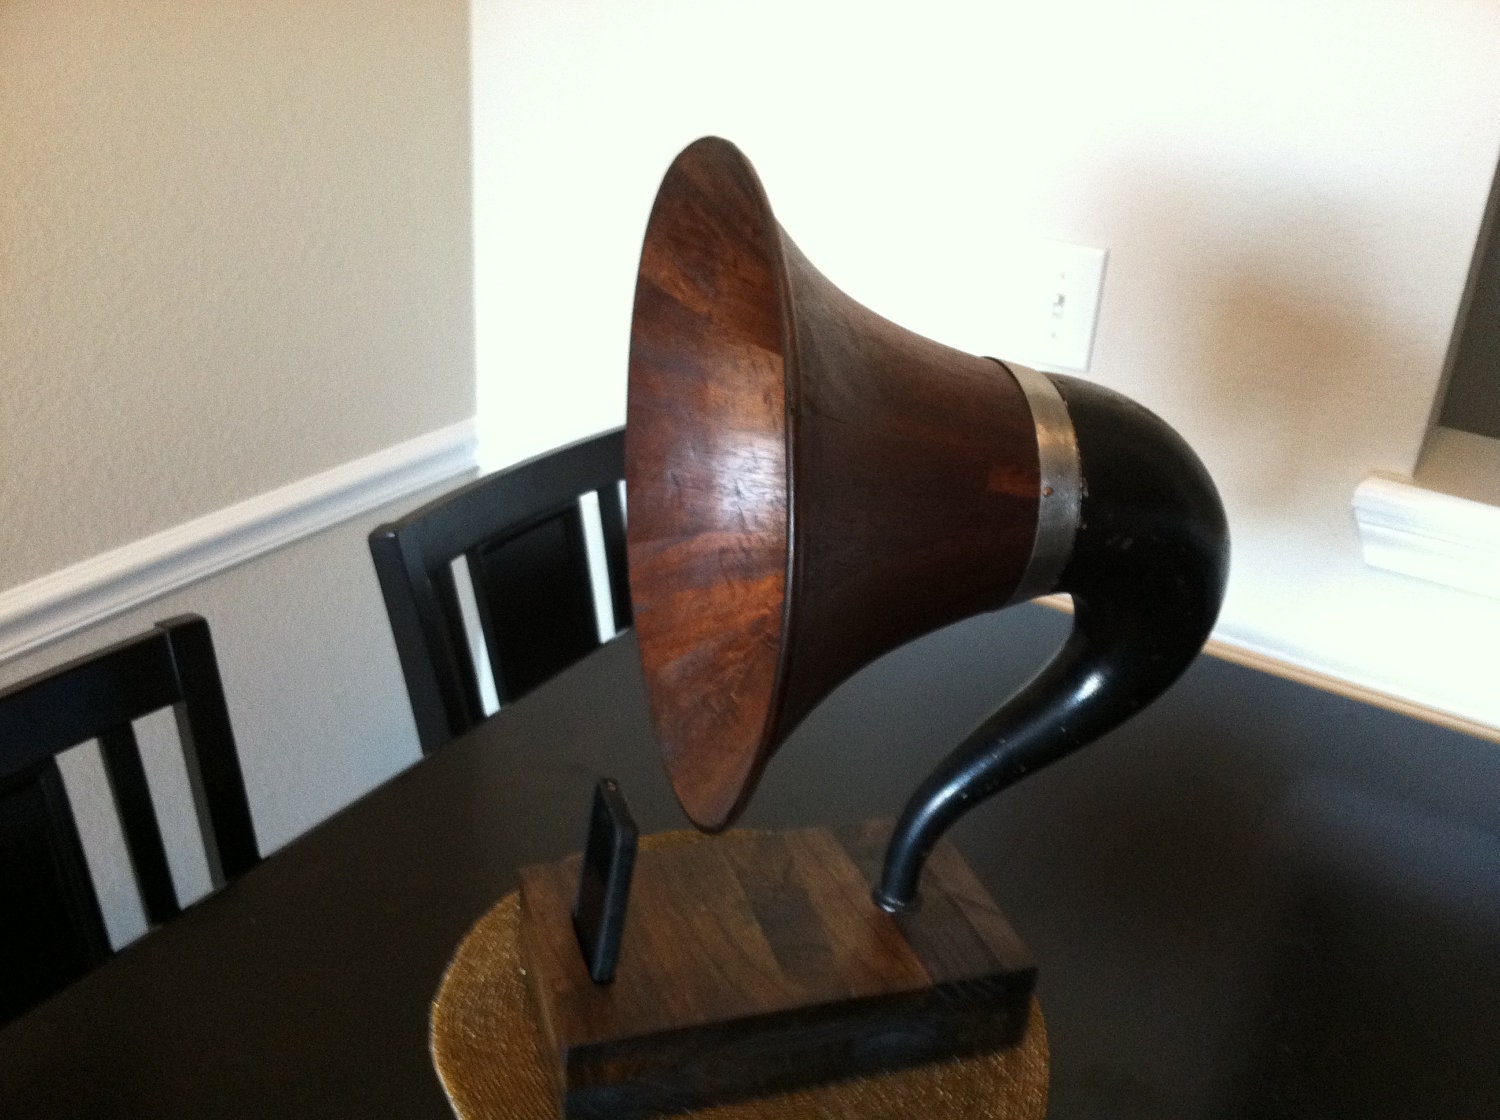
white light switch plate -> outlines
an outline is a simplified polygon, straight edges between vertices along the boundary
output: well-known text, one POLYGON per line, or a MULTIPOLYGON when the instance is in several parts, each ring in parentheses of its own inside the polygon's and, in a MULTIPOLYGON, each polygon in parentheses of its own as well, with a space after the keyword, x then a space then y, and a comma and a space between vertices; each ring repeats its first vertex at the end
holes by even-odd
POLYGON ((1002 276, 1000 331, 1005 356, 1051 371, 1085 372, 1089 367, 1107 257, 1105 249, 1048 240, 1041 240, 1015 247, 1002 276))

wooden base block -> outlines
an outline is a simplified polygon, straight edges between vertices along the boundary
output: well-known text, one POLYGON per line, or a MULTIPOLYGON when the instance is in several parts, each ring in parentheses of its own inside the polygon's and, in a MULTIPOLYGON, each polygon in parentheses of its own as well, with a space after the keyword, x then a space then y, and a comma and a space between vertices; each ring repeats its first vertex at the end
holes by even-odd
POLYGON ((890 824, 875 822, 842 832, 819 828, 781 833, 739 833, 639 853, 616 981, 606 986, 591 982, 571 926, 570 911, 578 875, 579 857, 521 871, 521 951, 555 1072, 563 1117, 621 1119, 689 1109, 1013 1045, 1024 1033, 1035 972, 1027 951, 955 849, 942 842, 930 856, 919 911, 896 918, 881 911, 869 898, 890 824))

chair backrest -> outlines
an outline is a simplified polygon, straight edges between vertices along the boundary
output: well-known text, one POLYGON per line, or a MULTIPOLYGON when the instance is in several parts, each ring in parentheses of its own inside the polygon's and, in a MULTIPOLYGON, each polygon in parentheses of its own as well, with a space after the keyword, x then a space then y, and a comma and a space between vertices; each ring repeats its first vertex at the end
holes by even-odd
POLYGON ((81 742, 97 739, 147 921, 155 926, 181 912, 131 721, 173 706, 210 872, 216 885, 239 876, 260 859, 208 625, 200 616, 188 615, 161 622, 153 630, 0 691, 0 947, 0 1022, 6 1021, 101 963, 112 952, 56 757, 81 742))
POLYGON ((580 498, 596 493, 616 632, 631 625, 620 481, 623 477, 623 429, 615 429, 479 479, 371 532, 369 544, 390 620, 423 752, 431 752, 484 719, 479 683, 453 573, 455 560, 467 565, 480 630, 499 702, 513 701, 601 645, 580 498))

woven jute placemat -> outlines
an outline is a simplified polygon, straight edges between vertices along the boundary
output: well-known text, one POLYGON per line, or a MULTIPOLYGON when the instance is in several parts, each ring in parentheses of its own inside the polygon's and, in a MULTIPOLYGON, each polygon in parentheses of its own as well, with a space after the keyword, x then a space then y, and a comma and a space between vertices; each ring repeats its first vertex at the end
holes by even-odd
MULTIPOLYGON (((481 918, 461 942, 433 1001, 430 1042, 434 1066, 459 1120, 557 1120, 558 1108, 518 947, 519 897, 512 891, 481 918)), ((700 1110, 689 1115, 704 1120, 912 1120, 916 1118, 1040 1120, 1046 1113, 1049 1059, 1045 1027, 1039 1005, 1033 1000, 1027 1034, 1018 1046, 998 1053, 948 1061, 700 1110)), ((653 845, 680 839, 670 834, 642 840, 653 845)))

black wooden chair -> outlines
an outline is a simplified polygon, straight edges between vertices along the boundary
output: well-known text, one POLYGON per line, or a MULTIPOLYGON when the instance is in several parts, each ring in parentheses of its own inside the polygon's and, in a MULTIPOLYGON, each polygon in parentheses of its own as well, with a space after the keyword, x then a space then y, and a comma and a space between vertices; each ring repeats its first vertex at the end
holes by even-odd
POLYGON ((597 493, 615 630, 624 630, 631 621, 625 554, 624 520, 619 485, 623 475, 623 430, 615 429, 482 478, 373 531, 368 541, 390 619, 423 753, 433 751, 484 719, 479 681, 461 611, 452 566, 455 561, 467 563, 482 638, 500 704, 515 700, 601 645, 579 497, 597 493))
POLYGON ((188 615, 161 622, 150 633, 112 646, 0 691, 0 960, 0 1024, 102 963, 112 953, 56 757, 75 744, 97 738, 147 921, 155 927, 181 912, 131 721, 171 705, 174 709, 209 865, 216 887, 259 863, 260 857, 208 626, 200 616, 188 615))

